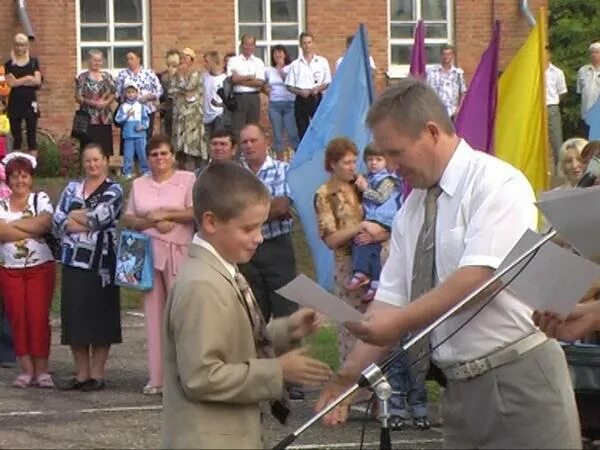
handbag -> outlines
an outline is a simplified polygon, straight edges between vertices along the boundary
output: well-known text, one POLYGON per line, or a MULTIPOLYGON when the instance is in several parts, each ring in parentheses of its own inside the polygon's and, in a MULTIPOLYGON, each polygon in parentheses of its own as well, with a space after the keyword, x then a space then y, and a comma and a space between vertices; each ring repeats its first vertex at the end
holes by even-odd
POLYGON ((90 115, 86 110, 79 109, 74 113, 71 135, 71 137, 81 140, 85 139, 88 134, 88 129, 90 122, 90 115))
POLYGON ((122 230, 119 236, 117 254, 117 259, 115 273, 115 283, 120 286, 144 291, 153 289, 153 272, 154 272, 151 240, 149 236, 139 232, 131 230, 122 230))
MULTIPOLYGON (((61 261, 62 252, 60 241, 51 230, 42 236, 42 239, 45 241, 49 248, 55 261, 61 261)), ((38 213, 38 195, 37 191, 34 195, 34 211, 37 217, 38 213)))

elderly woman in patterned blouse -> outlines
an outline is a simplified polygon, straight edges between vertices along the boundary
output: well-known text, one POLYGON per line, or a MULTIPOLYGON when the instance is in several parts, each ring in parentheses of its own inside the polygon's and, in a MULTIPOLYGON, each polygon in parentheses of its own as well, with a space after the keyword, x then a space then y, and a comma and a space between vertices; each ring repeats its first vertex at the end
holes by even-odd
POLYGON ((80 105, 80 109, 89 112, 90 120, 86 137, 81 140, 81 148, 92 142, 100 144, 105 154, 110 157, 113 153, 113 146, 112 123, 113 117, 111 106, 115 98, 115 83, 110 73, 101 69, 103 64, 103 53, 99 50, 89 50, 88 55, 88 70, 81 73, 76 77, 76 85, 75 100, 80 105))
POLYGON ((133 50, 126 53, 127 68, 121 70, 117 76, 116 83, 116 93, 118 101, 124 101, 124 85, 126 80, 132 80, 139 88, 139 100, 148 107, 150 118, 150 126, 147 130, 147 141, 153 136, 153 126, 159 100, 163 93, 162 85, 154 71, 144 68, 141 64, 140 55, 133 50))
POLYGON ((121 186, 107 178, 108 159, 98 144, 89 144, 83 150, 82 159, 85 176, 82 180, 71 181, 63 191, 54 215, 54 226, 61 239, 62 253, 61 257, 62 269, 61 300, 62 344, 70 345, 76 366, 76 374, 63 389, 71 390, 94 391, 105 388, 104 378, 105 364, 112 344, 121 342, 120 303, 119 289, 114 282, 116 259, 116 240, 117 226, 123 203, 123 192, 121 186))

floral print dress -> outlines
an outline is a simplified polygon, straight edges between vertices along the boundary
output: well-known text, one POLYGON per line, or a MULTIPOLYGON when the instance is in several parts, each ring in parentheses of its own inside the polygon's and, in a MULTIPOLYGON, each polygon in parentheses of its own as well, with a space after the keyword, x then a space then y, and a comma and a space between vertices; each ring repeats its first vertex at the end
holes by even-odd
POLYGON ((169 93, 173 98, 173 119, 172 142, 176 153, 183 153, 187 155, 205 160, 207 159, 207 154, 206 143, 204 139, 203 110, 203 104, 204 92, 203 79, 199 71, 194 70, 185 75, 178 74, 172 78, 169 93))
MULTIPOLYGON (((358 194, 352 188, 345 189, 337 188, 330 180, 321 186, 315 193, 315 207, 320 235, 322 239, 335 232, 350 227, 354 227, 363 220, 363 211, 358 194)), ((346 290, 345 285, 352 276, 352 265, 351 246, 350 242, 335 249, 334 294, 363 313, 367 307, 361 301, 363 294, 360 290, 352 292, 346 290)), ((341 361, 344 361, 354 345, 355 339, 344 327, 339 328, 339 346, 341 361)))

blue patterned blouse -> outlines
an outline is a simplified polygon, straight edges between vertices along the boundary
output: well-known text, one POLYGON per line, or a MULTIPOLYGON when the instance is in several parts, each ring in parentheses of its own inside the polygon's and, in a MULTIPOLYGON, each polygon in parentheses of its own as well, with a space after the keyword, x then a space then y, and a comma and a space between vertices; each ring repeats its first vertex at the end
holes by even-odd
POLYGON ((123 190, 119 184, 108 179, 85 199, 83 194, 84 184, 83 180, 71 181, 63 191, 54 214, 54 225, 56 235, 60 237, 61 245, 61 260, 62 264, 84 269, 97 270, 104 286, 113 282, 116 262, 117 226, 120 217, 123 204, 123 190), (87 209, 87 225, 91 231, 85 232, 67 232, 66 227, 69 212, 80 209, 87 209))

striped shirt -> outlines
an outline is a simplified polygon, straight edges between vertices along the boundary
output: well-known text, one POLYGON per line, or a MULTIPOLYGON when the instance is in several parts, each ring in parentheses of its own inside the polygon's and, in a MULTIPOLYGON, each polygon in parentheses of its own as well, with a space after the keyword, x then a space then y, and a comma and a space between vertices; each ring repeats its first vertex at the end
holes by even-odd
MULTIPOLYGON (((257 178, 266 186, 270 193, 272 198, 285 197, 292 201, 291 192, 287 180, 287 172, 289 168, 289 164, 281 161, 275 160, 268 155, 263 164, 256 174, 257 178)), ((264 224, 262 231, 265 240, 271 239, 291 232, 293 224, 293 219, 290 215, 270 221, 264 224)), ((246 162, 242 163, 249 171, 250 169, 246 162)))

